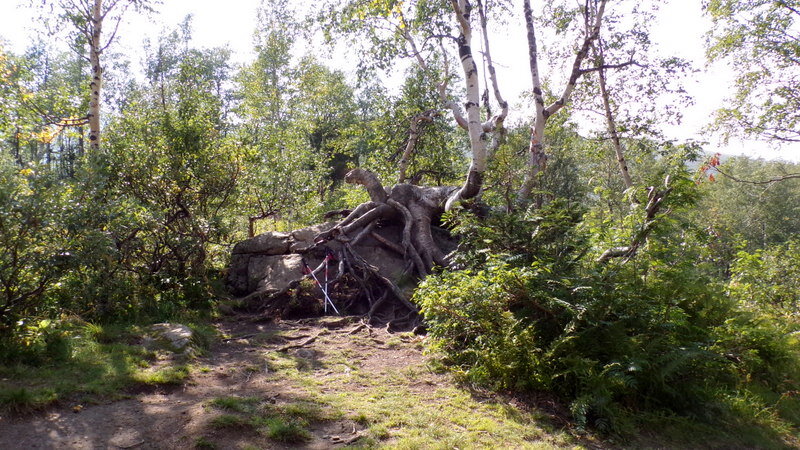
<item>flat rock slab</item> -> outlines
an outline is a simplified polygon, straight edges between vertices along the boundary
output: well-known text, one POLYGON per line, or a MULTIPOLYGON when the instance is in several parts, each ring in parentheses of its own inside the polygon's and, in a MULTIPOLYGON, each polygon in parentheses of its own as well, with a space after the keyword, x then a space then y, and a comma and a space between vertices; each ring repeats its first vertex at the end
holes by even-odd
POLYGON ((146 348, 152 350, 166 350, 176 353, 184 353, 192 349, 192 340, 194 336, 193 330, 185 325, 169 323, 161 323, 152 325, 148 328, 142 344, 146 348))
POLYGON ((257 254, 276 255, 283 254, 289 251, 291 234, 287 233, 273 232, 269 232, 254 237, 245 241, 240 242, 236 244, 233 250, 232 254, 257 254))

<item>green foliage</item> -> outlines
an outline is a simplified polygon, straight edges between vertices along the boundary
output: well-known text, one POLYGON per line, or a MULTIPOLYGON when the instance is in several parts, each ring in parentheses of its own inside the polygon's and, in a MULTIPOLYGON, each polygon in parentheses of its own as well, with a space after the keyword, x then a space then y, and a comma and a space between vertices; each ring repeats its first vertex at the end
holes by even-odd
POLYGON ((646 249, 630 264, 611 263, 602 266, 584 257, 590 250, 585 227, 577 227, 581 210, 555 203, 543 210, 514 215, 493 216, 480 221, 462 218, 460 230, 465 237, 457 257, 466 270, 438 274, 423 281, 413 298, 420 304, 429 327, 434 349, 442 352, 444 361, 467 380, 502 390, 553 391, 566 401, 579 424, 623 434, 637 413, 648 411, 665 411, 715 421, 707 412, 721 401, 720 392, 732 393, 756 381, 779 393, 792 389, 797 358, 787 337, 767 321, 751 317, 723 294, 723 285, 706 274, 695 262, 698 253, 676 240, 683 235, 667 228, 656 231, 646 249))
POLYGON ((429 81, 425 73, 418 69, 408 71, 398 95, 390 96, 380 87, 367 88, 362 96, 370 96, 368 122, 361 127, 349 129, 350 140, 355 142, 361 166, 378 174, 387 185, 397 181, 398 175, 397 166, 409 142, 412 125, 415 121, 419 133, 410 158, 405 181, 422 185, 438 185, 457 184, 468 162, 462 150, 469 145, 463 133, 451 125, 449 115, 439 111, 440 100, 429 87, 429 81))
POLYGON ((82 85, 84 62, 73 54, 55 51, 43 41, 35 40, 24 54, 18 55, 8 52, 0 46, 0 115, 0 147, 20 165, 35 164, 51 168, 60 175, 71 175, 74 171, 76 158, 83 153, 82 131, 81 126, 85 122, 82 118, 88 102, 87 86, 82 85))
POLYGON ((728 249, 723 256, 730 261, 735 257, 735 251, 743 246, 750 251, 786 242, 800 233, 800 179, 787 179, 776 183, 754 184, 746 181, 759 182, 798 172, 800 168, 797 164, 756 160, 740 157, 724 159, 719 167, 724 172, 746 182, 739 182, 719 173, 714 174, 714 179, 701 184, 702 197, 698 211, 699 219, 708 225, 709 231, 717 237, 720 245, 728 249))
POLYGON ((46 291, 57 280, 68 264, 69 255, 65 250, 69 239, 61 226, 66 212, 60 203, 65 195, 64 187, 45 170, 41 171, 35 166, 21 170, 7 159, 4 155, 0 155, 0 249, 0 335, 0 339, 8 337, 25 326, 25 319, 47 309, 47 305, 40 302, 46 291))
POLYGON ((717 114, 717 122, 728 135, 761 137, 776 143, 796 141, 800 133, 800 119, 797 94, 800 90, 797 77, 797 55, 800 50, 800 44, 794 35, 796 29, 800 2, 793 0, 711 0, 704 3, 704 8, 714 22, 707 51, 710 59, 734 62, 731 66, 737 74, 734 93, 725 108, 720 109, 717 114))
POLYGON ((739 251, 731 267, 731 276, 728 288, 732 297, 761 314, 770 315, 780 319, 789 331, 798 331, 800 327, 800 260, 800 241, 793 239, 781 245, 775 245, 751 253, 739 251))

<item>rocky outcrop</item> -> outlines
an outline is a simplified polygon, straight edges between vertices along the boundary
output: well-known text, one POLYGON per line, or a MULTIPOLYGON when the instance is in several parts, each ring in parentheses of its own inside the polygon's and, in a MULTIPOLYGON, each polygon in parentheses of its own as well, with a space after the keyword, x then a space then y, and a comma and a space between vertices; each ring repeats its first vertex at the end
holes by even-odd
MULTIPOLYGON (((227 281, 228 287, 232 294, 242 297, 257 292, 269 295, 284 292, 292 283, 300 280, 303 276, 303 258, 313 268, 318 266, 324 259, 327 247, 335 253, 340 251, 342 243, 332 240, 324 245, 315 245, 314 238, 333 227, 334 223, 326 223, 285 233, 281 232, 268 232, 236 244, 233 250, 227 281)), ((396 282, 403 276, 407 263, 405 257, 370 235, 359 241, 354 248, 368 263, 377 268, 382 275, 396 282)), ((374 232, 385 242, 400 244, 402 239, 400 226, 391 225, 382 227, 376 227, 374 232)), ((452 250, 454 244, 442 234, 439 244, 445 248, 452 250)), ((338 269, 333 264, 331 268, 331 277, 338 269)))
POLYGON ((309 264, 318 264, 324 258, 306 251, 314 246, 314 236, 331 228, 335 224, 327 223, 286 233, 280 232, 268 232, 238 243, 234 246, 227 281, 228 288, 234 295, 243 296, 255 292, 274 293, 281 292, 293 281, 299 280, 302 276, 302 260, 304 256, 309 264))

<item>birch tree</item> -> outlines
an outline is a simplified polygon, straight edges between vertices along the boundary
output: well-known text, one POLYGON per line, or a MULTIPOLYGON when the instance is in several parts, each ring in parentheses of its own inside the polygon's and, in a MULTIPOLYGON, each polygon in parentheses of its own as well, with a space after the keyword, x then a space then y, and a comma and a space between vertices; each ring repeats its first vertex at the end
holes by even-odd
POLYGON ((611 148, 618 169, 623 190, 628 191, 636 185, 626 153, 633 147, 640 147, 644 139, 653 142, 665 142, 663 127, 667 124, 675 125, 681 122, 683 107, 692 101, 683 88, 685 76, 691 69, 691 64, 687 61, 671 55, 663 55, 650 39, 650 29, 656 18, 657 5, 642 6, 637 4, 623 6, 606 14, 607 21, 596 41, 591 44, 588 70, 593 72, 585 79, 586 89, 575 98, 576 108, 590 111, 603 118, 598 125, 597 137, 611 148))
POLYGON ((101 110, 104 75, 104 53, 114 41, 125 13, 129 8, 137 11, 150 10, 150 0, 44 0, 40 5, 43 19, 51 34, 55 35, 60 32, 62 24, 68 24, 72 29, 69 35, 77 45, 76 51, 88 62, 90 70, 89 79, 89 99, 86 117, 89 129, 88 137, 91 150, 96 153, 100 150, 101 140, 101 110), (53 16, 59 20, 53 21, 53 16))
POLYGON ((571 99, 580 78, 587 73, 604 68, 600 67, 585 68, 584 64, 594 43, 598 40, 606 8, 607 0, 586 0, 579 9, 583 24, 578 48, 574 56, 569 74, 561 92, 554 101, 546 106, 544 95, 540 66, 536 24, 529 0, 523 0, 523 14, 526 26, 532 92, 534 99, 534 118, 531 126, 527 170, 518 193, 518 200, 522 203, 529 201, 539 173, 547 168, 547 156, 545 152, 544 132, 547 121, 555 114, 566 106, 571 99))

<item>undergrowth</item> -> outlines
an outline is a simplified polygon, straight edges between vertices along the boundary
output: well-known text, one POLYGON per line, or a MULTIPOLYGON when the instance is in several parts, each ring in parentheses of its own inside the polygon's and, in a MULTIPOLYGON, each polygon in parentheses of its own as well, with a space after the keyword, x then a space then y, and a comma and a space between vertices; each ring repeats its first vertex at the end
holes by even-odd
POLYGON ((747 309, 725 293, 724 284, 710 276, 703 263, 701 242, 691 242, 692 229, 679 221, 664 220, 634 260, 597 264, 598 243, 580 208, 556 203, 526 214, 506 214, 479 220, 462 213, 457 230, 465 237, 455 259, 461 270, 444 272, 426 279, 414 295, 429 325, 432 350, 440 352, 443 362, 466 382, 514 392, 555 392, 568 406, 577 425, 627 438, 647 423, 643 417, 674 417, 733 430, 746 425, 784 435, 798 428, 798 343, 781 325, 747 309))
POLYGON ((281 405, 275 405, 266 400, 255 397, 220 397, 210 400, 207 405, 227 412, 213 418, 210 423, 213 428, 224 429, 248 429, 263 435, 272 440, 283 443, 299 443, 309 440, 311 435, 308 429, 310 423, 328 419, 317 406, 306 402, 289 403, 281 405))
MULTIPOLYGON (((71 318, 60 320, 43 320, 28 328, 23 340, 6 343, 0 352, 0 411, 20 413, 44 408, 58 401, 91 402, 106 398, 123 398, 127 388, 138 384, 151 385, 174 385, 183 383, 190 373, 191 356, 172 357, 155 350, 149 350, 141 345, 145 327, 141 325, 107 324, 94 324, 71 318)), ((205 325, 192 325, 195 335, 195 345, 201 352, 210 345, 214 330, 205 325)))

